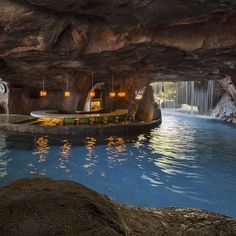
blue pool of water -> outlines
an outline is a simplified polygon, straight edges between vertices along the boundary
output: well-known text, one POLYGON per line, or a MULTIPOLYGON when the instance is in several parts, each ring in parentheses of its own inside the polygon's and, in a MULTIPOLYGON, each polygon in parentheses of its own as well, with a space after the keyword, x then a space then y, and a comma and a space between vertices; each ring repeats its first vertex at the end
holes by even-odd
POLYGON ((63 138, 55 138, 44 136, 38 137, 0 134, 0 185, 4 186, 17 179, 27 177, 47 176, 56 179, 69 179, 83 184, 97 191, 108 195, 120 202, 137 206, 152 207, 160 207, 171 206, 200 208, 236 217, 236 128, 228 124, 207 118, 168 112, 163 114, 163 122, 161 126, 146 134, 142 134, 136 137, 109 137, 103 140, 97 140, 91 137, 82 140, 63 138))

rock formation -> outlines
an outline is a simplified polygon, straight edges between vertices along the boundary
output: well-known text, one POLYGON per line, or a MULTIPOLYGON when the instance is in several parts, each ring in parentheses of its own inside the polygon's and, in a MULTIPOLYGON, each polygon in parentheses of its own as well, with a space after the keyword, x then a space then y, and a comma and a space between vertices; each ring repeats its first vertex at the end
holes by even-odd
POLYGON ((231 78, 227 77, 225 79, 217 81, 215 87, 215 107, 212 112, 212 116, 220 120, 226 121, 229 122, 236 123, 236 91, 235 86, 231 78))
POLYGON ((213 236, 236 235, 236 220, 217 214, 195 209, 170 208, 156 209, 137 208, 130 206, 124 205, 114 202, 107 197, 93 191, 82 185, 67 181, 56 181, 46 178, 40 178, 38 179, 26 179, 20 180, 8 186, 0 188, 0 236, 40 236, 44 235, 57 236, 72 235, 70 236, 85 235, 106 236, 115 235, 166 235, 170 236, 187 235, 206 235, 213 236))
POLYGON ((162 119, 161 111, 160 108, 159 104, 156 102, 154 103, 153 112, 153 120, 162 119))
POLYGON ((143 95, 141 101, 139 102, 138 109, 136 115, 136 119, 140 121, 152 121, 154 117, 154 98, 153 89, 151 85, 147 85, 143 93, 143 95))
MULTIPOLYGON (((123 78, 132 81, 134 88, 138 89, 144 87, 148 82, 164 80, 162 81, 219 79, 235 74, 236 62, 235 46, 236 42, 236 6, 234 0, 218 0, 214 1, 194 0, 147 1, 135 0, 59 0, 1 0, 0 17, 0 76, 9 84, 10 94, 13 98, 9 104, 18 103, 9 107, 11 113, 19 113, 18 107, 24 107, 24 114, 35 108, 52 108, 55 104, 49 99, 39 100, 35 95, 40 89, 43 76, 46 80, 47 88, 55 99, 61 101, 61 97, 56 92, 63 92, 65 85, 65 76, 68 75, 76 93, 79 99, 77 106, 80 110, 84 105, 90 83, 90 72, 94 70, 97 82, 106 81, 110 83, 111 74, 115 74, 118 79, 123 78), (16 103, 15 97, 20 97, 16 103)), ((65 102, 61 106, 69 110, 74 109, 75 105, 65 102)))

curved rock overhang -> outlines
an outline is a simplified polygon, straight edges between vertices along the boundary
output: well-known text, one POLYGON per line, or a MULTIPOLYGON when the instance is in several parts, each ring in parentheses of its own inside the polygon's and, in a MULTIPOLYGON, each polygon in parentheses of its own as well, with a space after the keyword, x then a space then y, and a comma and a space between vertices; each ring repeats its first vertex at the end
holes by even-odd
POLYGON ((52 79, 52 88, 58 76, 66 73, 77 75, 91 70, 101 75, 102 79, 110 78, 111 73, 136 79, 142 86, 142 81, 179 80, 192 80, 221 79, 227 75, 235 78, 236 62, 236 1, 224 0, 213 1, 195 0, 147 1, 135 0, 113 0, 109 1, 101 0, 21 0, 1 0, 0 17, 0 67, 1 75, 7 80, 15 83, 20 82, 38 85, 37 79, 46 76, 52 79))

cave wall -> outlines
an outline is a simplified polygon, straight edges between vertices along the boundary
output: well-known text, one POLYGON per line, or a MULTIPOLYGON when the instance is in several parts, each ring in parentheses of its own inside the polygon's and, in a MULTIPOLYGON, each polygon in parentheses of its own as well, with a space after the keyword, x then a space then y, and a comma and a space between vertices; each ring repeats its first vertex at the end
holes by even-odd
POLYGON ((0 92, 0 114, 7 114, 9 113, 8 106, 8 102, 9 92, 8 85, 4 80, 3 82, 0 78, 0 84, 2 84, 5 88, 5 92, 0 92))
MULTIPOLYGON (((213 1, 186 1, 182 0, 162 1, 124 1, 98 1, 94 4, 89 3, 89 0, 63 0, 59 1, 51 0, 1 0, 0 15, 0 72, 5 81, 12 85, 9 100, 9 107, 10 113, 29 114, 31 110, 46 109, 60 109, 68 111, 83 110, 87 95, 91 87, 90 72, 96 73, 94 83, 105 81, 108 85, 105 96, 106 96, 105 109, 126 108, 132 99, 132 91, 145 87, 148 83, 156 81, 170 81, 220 79, 226 75, 235 74, 236 16, 236 8, 235 1, 226 0, 223 5, 221 0, 213 1), (118 91, 125 75, 127 97, 113 101, 108 96, 111 86, 111 74, 115 74, 118 91), (34 94, 40 90, 42 77, 48 78, 47 82, 49 94, 47 98, 36 98, 34 94), (71 78, 72 97, 64 99, 63 92, 65 87, 64 78, 67 73, 71 78), (20 88, 13 84, 21 84, 20 88)), ((5 104, 6 96, 0 99, 5 104)), ((236 79, 232 82, 236 84, 236 79)))
POLYGON ((236 123, 236 91, 235 80, 228 76, 227 77, 221 80, 217 81, 215 81, 214 92, 214 98, 213 102, 214 108, 211 115, 216 118, 220 120, 229 122, 236 123))
POLYGON ((90 4, 86 1, 58 0, 1 0, 0 17, 0 30, 1 34, 0 43, 0 66, 1 74, 6 76, 9 82, 15 81, 17 76, 24 74, 30 83, 32 78, 37 79, 44 73, 50 74, 51 77, 71 71, 88 70, 87 71, 124 73, 128 71, 142 80, 144 74, 151 79, 162 80, 196 80, 209 78, 218 79, 224 74, 235 72, 236 17, 235 1, 229 0, 230 4, 223 7, 222 0, 212 1, 179 0, 165 1, 140 1, 134 0, 125 2, 116 0, 106 1, 94 1, 98 4, 90 4))
MULTIPOLYGON (((28 115, 31 111, 38 110, 44 110, 48 109, 59 110, 72 113, 78 110, 84 110, 86 99, 92 87, 91 72, 81 73, 79 72, 68 75, 69 85, 69 89, 71 92, 71 97, 64 97, 64 92, 66 88, 66 75, 59 75, 53 78, 49 78, 45 76, 45 89, 47 92, 47 97, 40 97, 39 94, 42 89, 42 79, 34 80, 30 83, 23 77, 20 78, 20 83, 11 83, 9 86, 9 96, 4 97, 0 97, 0 103, 7 104, 6 106, 9 110, 9 114, 23 114, 28 115)), ((103 98, 104 110, 109 111, 117 109, 128 108, 130 102, 133 98, 135 89, 136 89, 144 85, 144 82, 127 77, 127 78, 120 80, 118 75, 113 84, 114 90, 117 94, 121 90, 126 92, 126 96, 123 98, 110 98, 109 93, 112 89, 112 84, 111 75, 109 76, 101 74, 94 74, 94 84, 104 82, 103 91, 104 96, 103 98)))
POLYGON ((30 114, 31 111, 37 110, 52 109, 64 111, 69 112, 75 112, 78 108, 81 101, 86 95, 89 88, 85 87, 88 82, 85 82, 83 76, 79 81, 77 75, 69 77, 69 89, 71 92, 71 97, 65 97, 64 92, 66 88, 66 79, 65 75, 60 75, 52 79, 45 77, 45 89, 47 92, 47 97, 40 97, 40 90, 42 90, 42 78, 37 80, 33 80, 29 84, 22 76, 20 79, 22 83, 14 83, 10 84, 9 89, 8 106, 10 114, 30 114))
MULTIPOLYGON (((39 94, 40 89, 34 90, 32 95, 29 89, 17 88, 10 88, 10 91, 8 101, 8 108, 10 114, 20 114, 29 115, 31 111, 40 110, 48 110, 48 109, 64 111, 73 113, 73 112, 77 111, 80 98, 80 94, 77 92, 71 91, 71 97, 64 97, 64 90, 55 91, 51 90, 47 90, 48 95, 45 97, 40 97, 39 94)), ((2 99, 0 96, 0 102, 2 99)))

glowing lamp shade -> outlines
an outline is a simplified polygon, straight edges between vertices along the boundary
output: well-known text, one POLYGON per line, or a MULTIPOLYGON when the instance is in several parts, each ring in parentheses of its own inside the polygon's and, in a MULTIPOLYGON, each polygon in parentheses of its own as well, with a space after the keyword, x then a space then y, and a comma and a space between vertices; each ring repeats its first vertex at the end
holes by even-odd
POLYGON ((42 97, 46 97, 47 95, 47 91, 43 90, 40 91, 40 96, 42 97))
POLYGON ((114 98, 112 97, 116 97, 116 93, 114 92, 110 92, 109 95, 109 97, 114 98))
POLYGON ((116 97, 116 94, 113 90, 113 86, 114 88, 113 82, 114 76, 112 74, 112 90, 109 94, 109 97, 113 98, 116 97))
POLYGON ((67 74, 66 83, 66 90, 64 92, 64 96, 66 97, 70 97, 71 96, 71 92, 69 90, 69 85, 68 76, 67 74))
POLYGON ((90 97, 94 98, 95 96, 95 91, 91 91, 89 94, 90 97))
POLYGON ((126 92, 118 92, 118 97, 125 97, 126 96, 126 92))
POLYGON ((71 96, 71 92, 69 91, 65 91, 64 94, 65 97, 70 97, 71 96))
POLYGON ((40 97, 46 97, 47 95, 47 91, 45 89, 45 83, 43 78, 42 85, 42 90, 40 92, 40 97))

